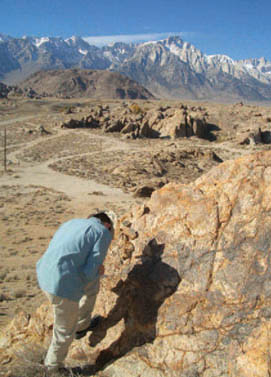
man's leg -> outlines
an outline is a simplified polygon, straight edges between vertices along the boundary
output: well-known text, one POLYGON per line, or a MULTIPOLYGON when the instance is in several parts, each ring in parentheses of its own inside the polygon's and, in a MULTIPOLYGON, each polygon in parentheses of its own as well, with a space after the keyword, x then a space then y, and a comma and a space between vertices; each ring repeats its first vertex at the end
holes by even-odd
POLYGON ((78 318, 78 310, 79 306, 78 302, 72 301, 67 299, 54 296, 47 293, 46 294, 53 306, 54 318, 53 336, 45 360, 45 365, 50 368, 57 368, 63 366, 63 362, 67 355, 69 347, 73 340, 76 329, 78 318))
POLYGON ((99 278, 92 282, 91 282, 86 286, 85 290, 85 294, 81 299, 79 303, 79 311, 78 322, 76 331, 79 332, 84 330, 89 327, 91 320, 91 314, 93 310, 98 292, 99 292, 100 280, 99 278))

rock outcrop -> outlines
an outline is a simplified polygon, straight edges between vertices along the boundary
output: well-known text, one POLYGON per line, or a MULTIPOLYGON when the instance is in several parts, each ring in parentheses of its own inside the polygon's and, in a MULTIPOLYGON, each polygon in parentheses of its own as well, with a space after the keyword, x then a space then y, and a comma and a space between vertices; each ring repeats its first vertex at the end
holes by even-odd
MULTIPOLYGON (((137 376, 202 377, 232 376, 239 377, 268 377, 271 372, 270 361, 271 345, 271 270, 270 266, 271 190, 271 151, 247 156, 221 164, 190 185, 169 184, 154 192, 146 204, 133 207, 130 212, 120 219, 115 241, 108 256, 105 270, 110 278, 103 279, 96 309, 104 318, 100 326, 83 339, 72 344, 67 361, 71 365, 84 365, 84 376, 95 372, 97 376, 106 377, 137 376)), ((7 362, 15 357, 13 351, 27 342, 42 344, 51 332, 52 315, 46 304, 31 316, 21 315, 15 318, 1 337, 1 358, 7 362)))
POLYGON ((101 128, 106 132, 118 132, 129 138, 170 138, 189 137, 194 136, 205 139, 214 140, 215 137, 212 132, 214 129, 213 125, 208 124, 206 117, 206 113, 201 107, 189 109, 181 104, 178 108, 169 106, 164 108, 160 107, 144 110, 144 107, 134 102, 129 106, 125 103, 111 110, 108 106, 101 106, 91 109, 89 116, 76 120, 72 118, 61 125, 62 128, 101 128))
POLYGON ((0 98, 14 97, 18 97, 37 98, 41 98, 37 94, 33 89, 29 87, 23 88, 23 89, 17 86, 8 86, 3 83, 0 82, 0 98))
POLYGON ((240 142, 241 145, 246 145, 251 144, 249 145, 262 144, 270 144, 271 142, 271 132, 268 130, 264 130, 264 132, 261 128, 257 128, 259 129, 255 132, 247 132, 247 134, 246 135, 242 135, 241 134, 242 138, 240 142))

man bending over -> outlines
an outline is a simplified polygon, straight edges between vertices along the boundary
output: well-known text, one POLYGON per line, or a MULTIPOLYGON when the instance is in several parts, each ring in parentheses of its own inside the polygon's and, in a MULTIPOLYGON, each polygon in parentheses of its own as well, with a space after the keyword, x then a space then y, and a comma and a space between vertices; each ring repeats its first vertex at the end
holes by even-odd
POLYGON ((45 359, 45 365, 49 371, 61 370, 64 367, 63 362, 68 352, 69 347, 74 338, 79 339, 95 326, 91 317, 99 287, 100 275, 104 275, 104 270, 103 263, 112 238, 113 230, 113 222, 106 213, 102 212, 91 216, 86 219, 73 219, 62 224, 53 237, 47 250, 37 264, 37 276, 39 285, 46 295, 53 306, 54 320, 53 334, 50 346, 45 359))

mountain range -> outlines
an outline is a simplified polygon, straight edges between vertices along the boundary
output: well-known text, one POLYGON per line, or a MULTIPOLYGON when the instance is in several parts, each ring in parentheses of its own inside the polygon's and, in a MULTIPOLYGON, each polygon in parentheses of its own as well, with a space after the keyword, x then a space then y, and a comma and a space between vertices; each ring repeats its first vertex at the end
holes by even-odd
POLYGON ((135 44, 128 44, 120 42, 112 44, 99 48, 88 43, 86 39, 79 37, 64 39, 57 37, 30 37, 14 38, 0 33, 0 80, 6 84, 17 84, 33 73, 42 70, 79 68, 81 69, 106 70, 118 72, 136 81, 147 89, 157 97, 165 98, 234 101, 238 100, 255 101, 271 101, 271 62, 264 58, 241 60, 236 61, 225 55, 206 55, 194 46, 177 36, 158 41, 135 44))

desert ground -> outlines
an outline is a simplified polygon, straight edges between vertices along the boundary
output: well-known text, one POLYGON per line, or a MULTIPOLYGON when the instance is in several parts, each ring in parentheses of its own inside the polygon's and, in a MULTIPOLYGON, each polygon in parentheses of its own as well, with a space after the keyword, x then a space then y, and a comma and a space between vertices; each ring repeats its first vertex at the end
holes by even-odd
MULTIPOLYGON (((36 279, 35 264, 46 249, 51 237, 61 223, 73 217, 84 217, 97 210, 107 209, 114 210, 118 216, 122 216, 134 204, 149 200, 144 194, 149 188, 156 189, 171 181, 188 184, 222 161, 234 158, 263 149, 270 149, 269 142, 259 142, 257 136, 259 128, 269 136, 271 125, 271 109, 269 105, 245 104, 184 103, 190 108, 200 107, 206 115, 210 124, 215 125, 212 139, 195 137, 133 138, 118 132, 106 133, 100 128, 80 128, 68 129, 60 127, 63 122, 88 116, 92 110, 100 106, 106 106, 113 110, 125 105, 122 100, 60 99, 55 98, 34 99, 10 98, 0 100, 0 240, 0 328, 5 326, 17 312, 23 310, 31 314, 45 299, 38 287, 36 279), (6 128, 7 163, 4 167, 4 132, 6 128)), ((150 111, 161 106, 177 107, 182 105, 185 101, 136 101, 139 107, 150 111)), ((132 101, 126 101, 125 106, 131 106, 132 101)))

